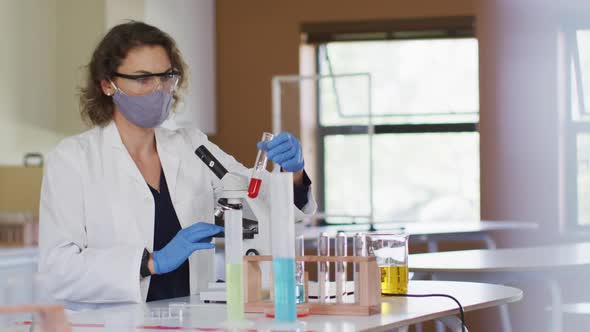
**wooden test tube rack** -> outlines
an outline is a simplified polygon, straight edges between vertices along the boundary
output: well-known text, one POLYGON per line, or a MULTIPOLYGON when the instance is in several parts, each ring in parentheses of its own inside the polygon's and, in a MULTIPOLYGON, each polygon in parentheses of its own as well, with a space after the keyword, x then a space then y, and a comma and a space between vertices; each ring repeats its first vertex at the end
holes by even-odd
MULTIPOLYGON (((356 290, 360 293, 355 295, 355 300, 359 295, 357 303, 347 303, 343 304, 333 303, 310 303, 308 297, 308 279, 306 276, 304 285, 305 291, 305 303, 296 305, 299 307, 309 308, 309 314, 328 315, 354 315, 365 316, 380 313, 381 292, 380 287, 380 272, 375 257, 347 256, 297 256, 295 261, 308 263, 327 262, 340 262, 355 263, 359 264, 359 280, 358 284, 360 289, 356 290)), ((244 256, 244 288, 245 312, 254 313, 262 313, 267 309, 274 308, 274 303, 270 300, 263 300, 261 295, 262 287, 262 276, 260 266, 260 262, 272 262, 272 256, 244 256)))

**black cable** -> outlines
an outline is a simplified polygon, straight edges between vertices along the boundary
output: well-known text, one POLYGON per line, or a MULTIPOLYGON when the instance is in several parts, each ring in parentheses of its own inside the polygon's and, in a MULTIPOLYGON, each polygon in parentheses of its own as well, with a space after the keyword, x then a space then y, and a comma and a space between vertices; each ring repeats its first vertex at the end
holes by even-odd
POLYGON ((443 297, 452 299, 458 306, 460 311, 460 315, 462 327, 462 331, 465 332, 465 328, 464 311, 462 306, 460 302, 454 297, 450 295, 446 294, 388 294, 385 296, 407 297, 415 297, 419 298, 424 297, 443 297))

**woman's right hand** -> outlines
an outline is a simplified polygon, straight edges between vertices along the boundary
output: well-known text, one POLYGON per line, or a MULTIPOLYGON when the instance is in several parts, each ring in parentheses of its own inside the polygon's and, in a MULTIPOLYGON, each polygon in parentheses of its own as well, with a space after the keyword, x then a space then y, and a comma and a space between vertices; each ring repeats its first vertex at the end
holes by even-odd
POLYGON ((187 260, 190 255, 196 250, 209 249, 215 248, 211 241, 211 237, 221 232, 223 232, 224 228, 213 224, 203 222, 199 222, 179 231, 175 236, 165 247, 152 253, 154 269, 156 274, 162 274, 170 272, 176 269, 187 260))

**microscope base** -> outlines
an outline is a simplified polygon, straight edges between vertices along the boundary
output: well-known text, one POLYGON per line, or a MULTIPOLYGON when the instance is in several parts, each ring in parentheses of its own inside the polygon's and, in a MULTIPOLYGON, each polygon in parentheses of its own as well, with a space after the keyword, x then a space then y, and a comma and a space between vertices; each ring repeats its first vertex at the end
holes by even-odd
POLYGON ((206 303, 226 303, 227 297, 225 283, 220 282, 216 283, 211 281, 208 285, 208 289, 200 292, 199 296, 201 301, 203 301, 206 303))

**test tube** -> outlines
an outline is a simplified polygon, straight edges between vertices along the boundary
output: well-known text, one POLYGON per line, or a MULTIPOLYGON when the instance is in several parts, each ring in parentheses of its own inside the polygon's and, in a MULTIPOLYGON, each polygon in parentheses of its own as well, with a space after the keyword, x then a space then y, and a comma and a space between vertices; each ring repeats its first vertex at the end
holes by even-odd
MULTIPOLYGON (((326 262, 318 261, 318 285, 319 289, 318 293, 319 303, 325 303, 326 299, 329 295, 329 262, 325 261, 326 262)), ((324 232, 320 232, 318 239, 318 256, 329 256, 330 241, 328 235, 324 232)))
MULTIPOLYGON (((248 188, 248 197, 253 199, 257 197, 262 183, 262 172, 266 169, 267 163, 267 155, 266 151, 258 150, 256 160, 254 165, 250 182, 248 188)), ((265 131, 262 135, 261 141, 266 143, 270 141, 275 136, 272 134, 265 131)))
MULTIPOLYGON (((354 235, 353 246, 353 256, 359 256, 364 257, 368 256, 368 252, 367 239, 365 234, 361 233, 357 233, 354 235)), ((354 269, 353 273, 354 283, 354 290, 355 304, 360 302, 360 263, 353 263, 354 269)))
MULTIPOLYGON (((305 303, 305 263, 302 261, 296 261, 296 303, 299 304, 305 303)), ((304 245, 304 237, 305 236, 301 235, 296 238, 296 256, 305 256, 304 245)))
MULTIPOLYGON (((336 303, 344 303, 344 297, 346 293, 346 262, 342 261, 338 261, 336 264, 335 280, 336 282, 336 303)), ((335 256, 347 256, 347 235, 343 232, 338 232, 335 241, 335 256)))
MULTIPOLYGON (((229 321, 239 321, 244 319, 244 303, 243 280, 242 222, 242 214, 240 210, 235 210, 231 209, 224 212, 225 220, 225 246, 226 276, 227 317, 229 321)), ((233 204, 239 204, 241 200, 233 199, 228 199, 228 203, 233 204)))
POLYGON ((295 257, 295 222, 293 206, 293 174, 289 172, 282 173, 273 173, 269 175, 270 183, 270 220, 272 220, 271 233, 272 256, 274 288, 274 300, 275 320, 279 322, 296 322, 296 306, 295 257))

